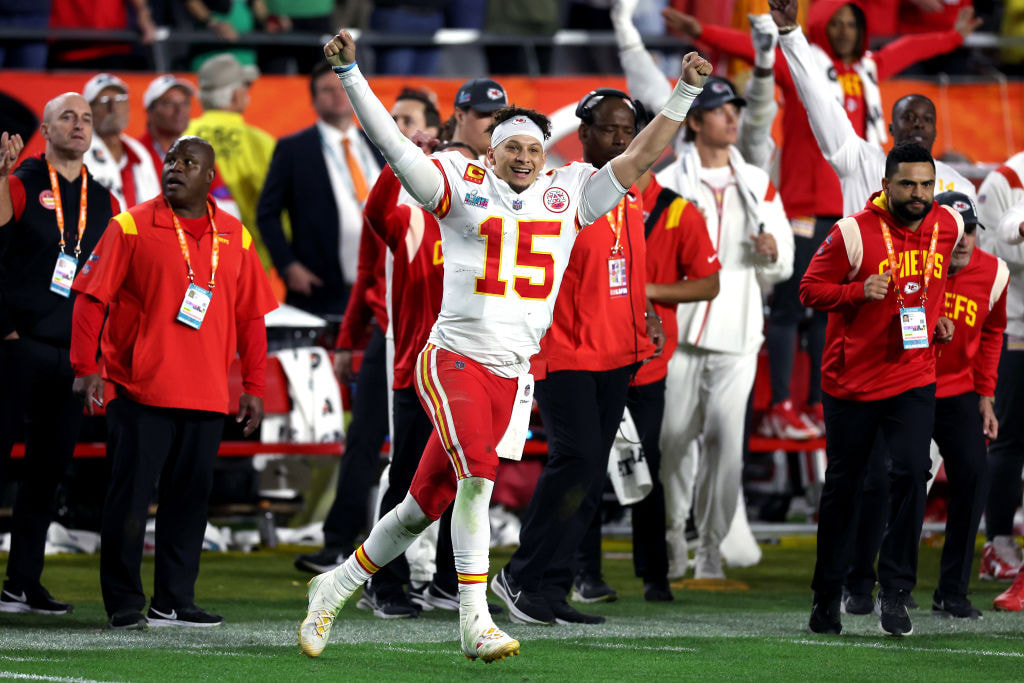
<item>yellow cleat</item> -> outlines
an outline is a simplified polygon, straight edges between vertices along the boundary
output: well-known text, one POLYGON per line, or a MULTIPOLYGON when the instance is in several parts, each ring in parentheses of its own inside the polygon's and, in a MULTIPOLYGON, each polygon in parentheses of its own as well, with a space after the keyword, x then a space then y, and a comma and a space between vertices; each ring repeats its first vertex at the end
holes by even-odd
POLYGON ((463 643, 463 650, 469 660, 479 658, 488 663, 517 655, 520 651, 520 643, 495 626, 491 626, 478 635, 471 643, 463 643))
POLYGON ((331 628, 337 614, 344 605, 347 597, 343 597, 335 584, 332 575, 322 574, 312 578, 307 585, 308 610, 298 632, 301 652, 311 657, 318 657, 327 645, 331 628))

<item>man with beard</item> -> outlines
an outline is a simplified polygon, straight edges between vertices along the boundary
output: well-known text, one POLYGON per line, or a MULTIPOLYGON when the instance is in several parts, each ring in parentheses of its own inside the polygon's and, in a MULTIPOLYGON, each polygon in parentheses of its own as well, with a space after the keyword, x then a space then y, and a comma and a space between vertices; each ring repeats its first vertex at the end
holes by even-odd
POLYGON ((839 221, 816 252, 800 285, 801 303, 829 313, 822 370, 822 382, 828 465, 820 501, 813 606, 808 628, 813 633, 841 633, 840 595, 850 562, 857 507, 876 434, 881 436, 889 454, 890 493, 887 522, 879 559, 881 630, 897 636, 913 633, 906 602, 916 582, 920 532, 923 521, 930 461, 929 446, 935 420, 936 366, 932 343, 950 341, 954 323, 942 316, 944 292, 953 250, 965 231, 962 218, 954 209, 934 204, 935 165, 926 148, 909 143, 895 148, 888 154, 881 192, 874 194, 865 209, 839 221))
POLYGON ((127 85, 120 79, 110 73, 100 73, 87 82, 83 90, 83 95, 89 103, 92 111, 95 134, 85 158, 85 163, 97 181, 108 189, 117 200, 122 211, 158 195, 160 191, 157 169, 151 155, 141 142, 124 134, 129 121, 129 95, 127 85))

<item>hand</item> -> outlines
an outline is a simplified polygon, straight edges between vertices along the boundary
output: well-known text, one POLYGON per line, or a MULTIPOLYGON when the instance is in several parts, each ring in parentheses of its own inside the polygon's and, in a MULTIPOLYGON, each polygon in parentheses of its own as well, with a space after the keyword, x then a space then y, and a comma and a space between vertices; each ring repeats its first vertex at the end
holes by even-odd
POLYGON ((285 273, 286 284, 288 289, 302 294, 308 297, 312 295, 314 287, 322 287, 324 283, 311 271, 296 260, 286 268, 285 273))
POLYGON ((891 270, 887 270, 881 274, 874 274, 868 277, 864 282, 864 292, 865 296, 868 301, 878 301, 882 300, 886 297, 889 287, 889 281, 891 274, 891 270))
POLYGON ((81 377, 77 377, 73 382, 72 390, 84 403, 89 415, 94 415, 96 406, 103 407, 103 402, 104 382, 99 373, 95 373, 81 377))
POLYGON ((776 241, 773 235, 767 232, 763 232, 756 235, 750 235, 750 239, 754 240, 754 245, 755 253, 768 257, 772 263, 776 262, 778 257, 778 250, 776 241))
POLYGON ((637 7, 639 0, 615 0, 612 4, 610 12, 612 23, 615 24, 620 22, 625 23, 632 23, 632 19, 637 7))
POLYGON ((769 14, 759 14, 761 15, 748 14, 748 18, 751 28, 752 41, 757 52, 764 53, 774 53, 778 40, 778 27, 772 18, 769 14))
POLYGON ((356 44, 354 39, 350 33, 346 30, 342 30, 324 46, 324 53, 328 63, 334 66, 347 66, 356 61, 356 44))
POLYGON ((979 412, 981 416, 984 435, 991 440, 995 440, 998 436, 998 420, 994 414, 993 405, 994 399, 991 397, 981 396, 979 399, 979 412))
POLYGON ((697 52, 690 52, 683 57, 682 64, 681 77, 684 82, 692 86, 702 88, 708 77, 712 71, 712 66, 710 62, 699 56, 697 52))
POLYGON ((646 331, 648 337, 655 345, 655 357, 660 356, 664 348, 666 341, 666 335, 663 328, 662 322, 656 314, 649 312, 645 315, 646 331))
POLYGON ((420 130, 416 130, 411 137, 412 142, 421 149, 424 153, 428 155, 432 154, 441 141, 437 138, 430 135, 424 131, 420 130))
POLYGON ((220 19, 212 18, 207 25, 208 29, 221 38, 229 42, 237 42, 239 35, 236 29, 228 23, 220 19))
POLYGON ((983 24, 983 20, 975 16, 974 7, 964 7, 959 12, 953 27, 965 39, 983 24))
POLYGON ((778 28, 784 28, 796 25, 799 5, 798 0, 768 0, 771 16, 778 28))
POLYGON ((239 410, 236 416, 236 423, 242 423, 245 419, 245 425, 243 429, 243 435, 248 436, 254 432, 259 426, 264 415, 264 403, 262 398, 246 393, 241 393, 239 400, 239 410))
POLYGON ((666 28, 697 39, 702 34, 702 25, 695 17, 683 13, 671 8, 665 8, 661 13, 665 21, 666 28))
POLYGON ((951 342, 953 338, 955 328, 952 320, 944 316, 940 316, 937 322, 934 334, 934 342, 944 344, 951 342))
POLYGON ((0 178, 6 178, 16 165, 17 159, 24 147, 20 134, 9 135, 6 131, 0 134, 0 178))
POLYGON ((355 380, 355 376, 352 370, 352 351, 347 349, 339 349, 335 351, 334 362, 334 372, 340 384, 345 385, 351 385, 355 380))

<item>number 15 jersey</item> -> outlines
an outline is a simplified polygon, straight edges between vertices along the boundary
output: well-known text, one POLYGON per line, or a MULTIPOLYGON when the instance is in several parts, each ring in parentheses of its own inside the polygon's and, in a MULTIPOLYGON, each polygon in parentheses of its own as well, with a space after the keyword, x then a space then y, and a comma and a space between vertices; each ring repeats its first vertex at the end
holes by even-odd
POLYGON ((445 265, 441 310, 428 338, 430 343, 475 360, 500 377, 516 377, 528 371, 530 357, 538 352, 540 339, 550 326, 556 297, 580 224, 577 217, 583 187, 596 170, 592 165, 575 162, 541 175, 529 188, 518 194, 481 163, 453 151, 432 158, 444 176, 444 190, 433 212, 438 217, 445 265))

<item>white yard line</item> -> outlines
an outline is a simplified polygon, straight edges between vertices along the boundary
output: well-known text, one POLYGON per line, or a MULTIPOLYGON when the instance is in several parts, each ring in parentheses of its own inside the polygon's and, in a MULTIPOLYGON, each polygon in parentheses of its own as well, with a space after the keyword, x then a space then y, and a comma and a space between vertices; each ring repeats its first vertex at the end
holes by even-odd
POLYGON ((637 646, 620 643, 584 642, 572 643, 575 645, 605 649, 621 649, 664 652, 698 652, 698 648, 674 646, 637 646))
POLYGON ((910 647, 902 645, 882 643, 872 643, 829 641, 794 640, 788 642, 805 645, 813 645, 829 647, 854 647, 878 649, 888 649, 902 651, 908 651, 947 654, 955 654, 997 656, 1016 658, 1024 658, 1024 652, 1013 652, 986 650, 980 650, 945 648, 910 647))
POLYGON ((13 679, 43 681, 49 681, 57 683, 103 683, 89 679, 51 676, 35 674, 25 674, 16 672, 4 671, 0 671, 0 679, 13 679))

